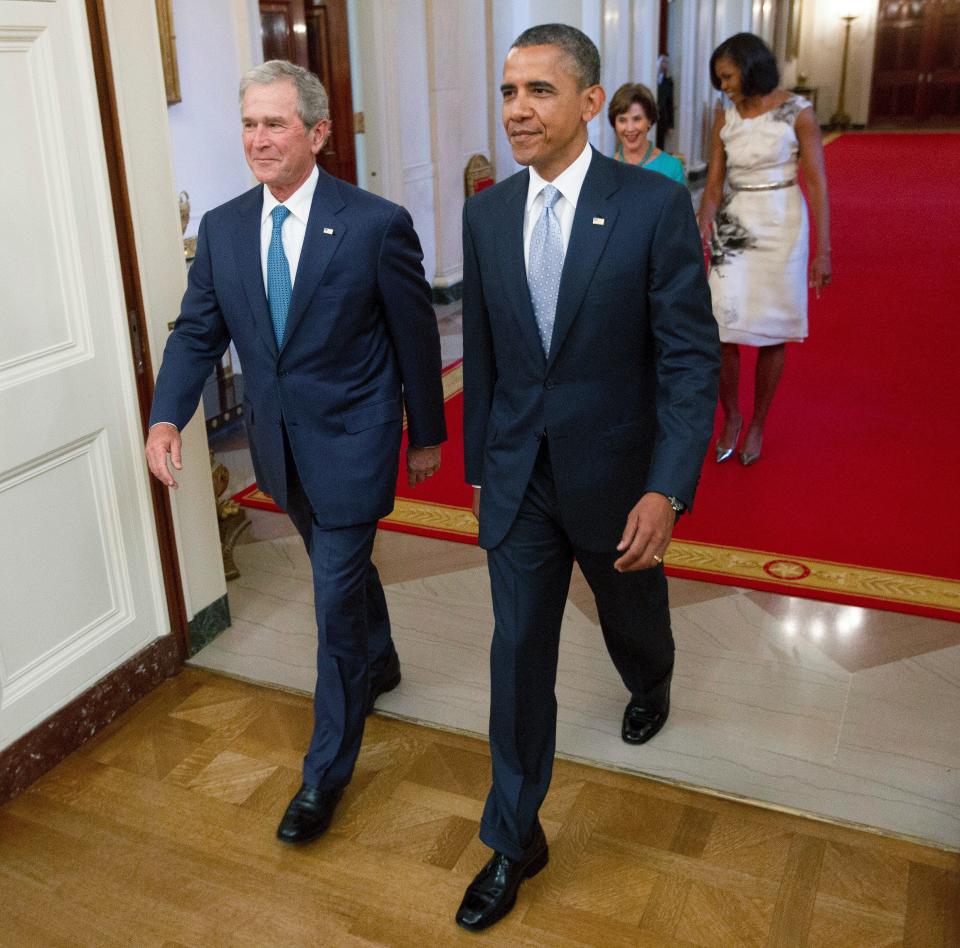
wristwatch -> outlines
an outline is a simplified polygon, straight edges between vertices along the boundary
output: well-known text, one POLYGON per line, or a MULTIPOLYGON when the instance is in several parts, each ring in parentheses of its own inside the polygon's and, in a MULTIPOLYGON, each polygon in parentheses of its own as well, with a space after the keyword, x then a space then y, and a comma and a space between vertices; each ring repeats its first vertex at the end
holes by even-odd
POLYGON ((678 515, 682 514, 686 510, 686 505, 676 497, 667 495, 666 498, 670 504, 675 513, 678 515))

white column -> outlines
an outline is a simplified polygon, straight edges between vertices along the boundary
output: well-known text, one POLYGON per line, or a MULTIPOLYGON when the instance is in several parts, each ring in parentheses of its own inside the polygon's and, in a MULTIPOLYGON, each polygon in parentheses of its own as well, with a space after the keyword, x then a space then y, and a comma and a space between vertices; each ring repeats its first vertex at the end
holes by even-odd
POLYGON ((424 251, 424 267, 428 281, 433 281, 436 266, 436 240, 434 174, 431 146, 430 88, 428 78, 427 22, 424 0, 393 0, 389 4, 374 0, 357 0, 358 35, 361 39, 360 60, 366 99, 366 180, 360 183, 374 192, 404 205, 410 212, 424 251))
POLYGON ((489 155, 487 111, 490 81, 487 75, 486 43, 459 42, 457 38, 486 37, 486 6, 479 3, 465 4, 426 0, 431 130, 431 146, 436 213, 435 233, 436 267, 433 284, 442 287, 452 286, 462 280, 461 214, 464 198, 464 170, 469 157, 477 152, 489 155))

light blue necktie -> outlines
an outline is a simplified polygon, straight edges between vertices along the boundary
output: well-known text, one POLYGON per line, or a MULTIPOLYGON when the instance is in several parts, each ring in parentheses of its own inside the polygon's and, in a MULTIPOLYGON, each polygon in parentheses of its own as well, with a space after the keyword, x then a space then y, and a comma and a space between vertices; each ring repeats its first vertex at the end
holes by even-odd
POLYGON ((553 208, 562 195, 554 185, 546 185, 541 192, 544 199, 543 210, 533 229, 529 251, 528 282, 534 312, 545 356, 549 354, 564 258, 564 251, 560 223, 553 208))
POLYGON ((281 347, 292 293, 292 288, 289 264, 284 251, 281 234, 283 222, 291 212, 284 205, 278 205, 272 210, 273 229, 267 257, 267 293, 272 323, 278 347, 281 347))

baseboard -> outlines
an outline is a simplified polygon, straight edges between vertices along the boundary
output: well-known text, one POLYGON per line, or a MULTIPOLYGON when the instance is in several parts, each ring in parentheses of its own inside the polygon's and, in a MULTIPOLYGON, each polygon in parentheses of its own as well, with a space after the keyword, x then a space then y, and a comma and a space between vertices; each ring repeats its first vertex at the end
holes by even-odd
POLYGON ((228 598, 228 594, 224 595, 198 612, 188 624, 189 657, 191 657, 208 644, 231 625, 231 619, 228 598))
POLYGON ((157 640, 115 669, 94 685, 0 753, 0 805, 20 793, 41 776, 86 742, 124 711, 132 706, 163 681, 177 674, 182 665, 175 633, 171 633, 157 640))

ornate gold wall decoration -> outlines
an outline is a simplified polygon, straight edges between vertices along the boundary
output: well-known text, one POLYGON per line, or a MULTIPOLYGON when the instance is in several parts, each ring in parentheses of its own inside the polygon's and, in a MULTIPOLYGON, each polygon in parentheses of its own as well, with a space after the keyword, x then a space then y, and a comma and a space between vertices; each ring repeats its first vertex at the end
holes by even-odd
POLYGON ((155 0, 166 94, 167 105, 180 102, 181 98, 172 7, 172 0, 155 0))

